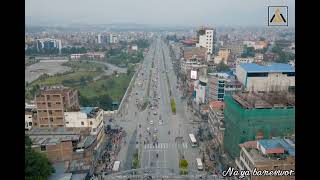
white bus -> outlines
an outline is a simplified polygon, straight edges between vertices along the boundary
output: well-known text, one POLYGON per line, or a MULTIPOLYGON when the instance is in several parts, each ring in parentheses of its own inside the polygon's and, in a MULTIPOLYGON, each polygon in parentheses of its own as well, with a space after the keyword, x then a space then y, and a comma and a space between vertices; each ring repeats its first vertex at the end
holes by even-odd
POLYGON ((197 166, 198 166, 198 170, 201 171, 203 170, 203 166, 202 162, 200 158, 196 158, 197 166))
POLYGON ((198 144, 194 135, 195 134, 189 134, 190 142, 192 147, 197 147, 198 145, 198 144))
POLYGON ((112 171, 113 170, 115 172, 119 171, 120 163, 120 161, 115 161, 113 167, 112 171))

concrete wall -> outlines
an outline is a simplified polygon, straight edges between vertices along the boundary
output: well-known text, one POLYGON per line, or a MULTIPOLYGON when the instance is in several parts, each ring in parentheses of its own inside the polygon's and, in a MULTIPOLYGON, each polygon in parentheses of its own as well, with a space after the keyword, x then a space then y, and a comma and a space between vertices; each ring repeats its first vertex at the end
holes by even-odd
POLYGON ((247 80, 247 85, 245 88, 250 91, 252 90, 257 91, 269 91, 276 90, 274 91, 282 90, 287 91, 289 86, 295 86, 295 77, 289 77, 285 74, 279 73, 270 73, 269 72, 268 77, 248 77, 247 80))

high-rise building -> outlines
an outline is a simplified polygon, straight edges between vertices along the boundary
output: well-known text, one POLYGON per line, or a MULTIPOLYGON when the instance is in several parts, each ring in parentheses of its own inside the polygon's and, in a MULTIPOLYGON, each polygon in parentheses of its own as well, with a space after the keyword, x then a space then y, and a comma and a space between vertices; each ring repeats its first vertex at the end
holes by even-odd
POLYGON ((78 95, 78 91, 63 87, 48 87, 41 89, 35 97, 35 101, 37 109, 37 116, 33 125, 35 127, 65 127, 65 123, 64 112, 67 111, 76 111, 80 109, 79 104, 78 95))
POLYGON ((118 43, 119 39, 118 41, 118 36, 115 34, 110 34, 110 42, 111 44, 116 43, 118 43))
POLYGON ((48 38, 43 38, 45 39, 37 39, 36 42, 36 46, 38 51, 41 51, 39 50, 43 49, 47 50, 56 48, 60 51, 58 52, 61 53, 62 45, 62 44, 61 40, 48 38))
POLYGON ((98 34, 97 37, 97 43, 100 44, 101 44, 101 34, 98 34))
POLYGON ((225 105, 224 114, 225 129, 224 138, 224 150, 228 152, 233 157, 239 156, 240 151, 239 144, 248 141, 265 138, 284 136, 294 133, 295 125, 295 98, 294 94, 286 92, 260 93, 250 93, 246 92, 244 93, 239 93, 232 95, 226 95, 224 98, 225 105))
POLYGON ((196 47, 205 47, 207 49, 207 53, 212 54, 214 53, 216 40, 216 30, 213 28, 208 28, 202 27, 197 31, 197 35, 198 43, 197 42, 196 47))
POLYGON ((233 94, 241 90, 242 86, 240 82, 236 80, 235 76, 231 75, 227 73, 208 73, 208 77, 209 83, 208 82, 209 90, 208 97, 209 101, 215 100, 216 101, 224 101, 224 98, 225 94, 233 94))

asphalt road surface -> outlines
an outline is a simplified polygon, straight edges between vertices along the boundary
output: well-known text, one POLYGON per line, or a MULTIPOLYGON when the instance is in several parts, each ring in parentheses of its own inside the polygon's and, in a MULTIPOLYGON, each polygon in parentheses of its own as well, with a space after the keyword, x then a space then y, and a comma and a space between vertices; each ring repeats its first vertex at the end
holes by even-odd
MULTIPOLYGON (((190 123, 191 119, 186 112, 186 102, 180 100, 181 92, 176 88, 177 84, 177 78, 173 70, 173 66, 169 54, 169 48, 159 37, 152 42, 148 53, 145 58, 132 90, 129 96, 128 101, 124 106, 122 116, 117 121, 127 132, 126 142, 132 141, 132 137, 136 137, 136 147, 124 143, 117 159, 126 164, 121 166, 121 170, 126 170, 130 169, 127 161, 132 159, 132 153, 137 146, 139 153, 141 168, 168 168, 173 169, 177 173, 179 169, 179 158, 183 155, 188 161, 190 171, 197 171, 196 163, 196 158, 200 157, 198 148, 193 148, 189 143, 188 133, 195 133, 195 129, 190 123), (176 107, 177 111, 175 115, 171 111, 169 86, 167 81, 166 72, 167 71, 170 83, 171 91, 176 103, 176 107), (146 109, 141 110, 137 104, 142 103, 146 97, 149 103, 146 109), (147 98, 148 83, 150 79, 150 83, 149 95, 147 98), (181 141, 177 142, 176 138, 181 136, 181 141), (133 134, 137 129, 137 135, 133 134), (151 79, 150 76, 150 69, 151 71, 151 79), (154 66, 152 69, 152 63, 154 66)), ((158 169, 159 173, 161 173, 161 169, 158 169)))

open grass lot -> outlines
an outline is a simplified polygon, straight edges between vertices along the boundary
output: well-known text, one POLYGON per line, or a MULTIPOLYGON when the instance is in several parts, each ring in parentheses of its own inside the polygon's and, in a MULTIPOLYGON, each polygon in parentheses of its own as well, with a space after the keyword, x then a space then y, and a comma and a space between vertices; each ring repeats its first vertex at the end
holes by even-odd
POLYGON ((90 99, 90 98, 97 97, 104 95, 109 95, 112 99, 114 101, 120 101, 126 90, 130 82, 131 78, 132 77, 125 74, 120 74, 117 78, 115 75, 111 76, 105 76, 98 80, 97 81, 88 83, 86 86, 80 86, 76 87, 80 92, 81 96, 83 96, 90 99))
POLYGON ((80 69, 90 70, 94 70, 98 68, 104 69, 105 66, 103 64, 99 64, 97 63, 91 62, 88 60, 82 60, 78 61, 69 61, 62 64, 64 66, 66 66, 70 67, 75 70, 80 69))
POLYGON ((75 72, 71 72, 63 74, 58 74, 54 76, 44 77, 46 78, 41 77, 38 79, 32 82, 31 85, 32 86, 37 84, 41 86, 55 85, 60 84, 64 84, 62 83, 66 80, 77 82, 80 82, 80 79, 83 78, 88 79, 93 78, 103 72, 91 71, 73 71, 75 72))

